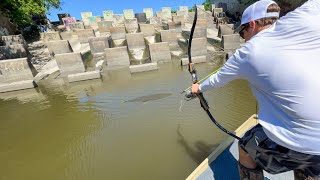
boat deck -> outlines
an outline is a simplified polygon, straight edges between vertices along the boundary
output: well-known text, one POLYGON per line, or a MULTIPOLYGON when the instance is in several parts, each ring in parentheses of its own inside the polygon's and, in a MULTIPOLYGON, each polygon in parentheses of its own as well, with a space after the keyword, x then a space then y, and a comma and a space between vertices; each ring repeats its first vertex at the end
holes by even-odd
MULTIPOLYGON (((194 171, 186 180, 192 179, 203 180, 236 180, 240 179, 238 172, 238 160, 239 156, 238 149, 238 141, 233 138, 229 137, 218 146, 215 151, 210 154, 209 157, 204 160, 194 171)), ((274 175, 264 172, 265 180, 293 180, 294 176, 293 171, 289 171, 281 174, 274 175)), ((250 128, 257 123, 257 119, 253 116, 247 120, 243 125, 238 128, 235 132, 239 137, 250 128)))

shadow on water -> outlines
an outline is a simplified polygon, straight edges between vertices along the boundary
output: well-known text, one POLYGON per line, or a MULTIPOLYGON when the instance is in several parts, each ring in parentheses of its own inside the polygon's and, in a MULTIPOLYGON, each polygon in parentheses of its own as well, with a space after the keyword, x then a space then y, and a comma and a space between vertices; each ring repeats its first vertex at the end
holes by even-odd
POLYGON ((181 128, 179 123, 176 133, 177 131, 178 139, 178 143, 182 145, 186 151, 189 156, 198 164, 202 163, 202 162, 211 152, 215 145, 209 144, 207 144, 202 141, 197 141, 195 144, 196 149, 193 149, 191 145, 186 141, 180 130, 181 128))
POLYGON ((158 93, 160 94, 155 94, 143 96, 129 100, 123 102, 145 102, 143 103, 156 100, 163 99, 172 95, 171 93, 158 93))

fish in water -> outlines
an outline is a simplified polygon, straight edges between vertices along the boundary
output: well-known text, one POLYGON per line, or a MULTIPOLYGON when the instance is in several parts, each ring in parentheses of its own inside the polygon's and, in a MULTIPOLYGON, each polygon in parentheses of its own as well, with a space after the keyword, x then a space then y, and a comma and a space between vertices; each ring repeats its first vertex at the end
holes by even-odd
POLYGON ((155 94, 143 96, 129 100, 123 102, 141 102, 145 103, 151 101, 162 99, 167 97, 173 94, 170 93, 162 93, 158 94, 155 94))

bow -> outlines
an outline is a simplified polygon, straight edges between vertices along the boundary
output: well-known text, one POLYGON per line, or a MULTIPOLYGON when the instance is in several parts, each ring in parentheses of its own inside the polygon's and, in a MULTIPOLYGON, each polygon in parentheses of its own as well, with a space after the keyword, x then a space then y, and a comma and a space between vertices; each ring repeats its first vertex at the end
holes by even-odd
MULTIPOLYGON (((195 29, 197 21, 198 15, 197 11, 197 7, 195 4, 195 13, 193 22, 189 38, 188 47, 188 58, 189 60, 188 69, 191 75, 193 83, 194 84, 198 83, 197 74, 194 64, 193 62, 192 64, 191 52, 192 42, 193 36, 195 29)), ((218 123, 214 118, 209 110, 209 106, 205 98, 204 97, 202 92, 199 93, 195 95, 197 96, 200 101, 201 106, 206 112, 213 123, 220 129, 229 135, 239 140, 240 138, 231 132, 227 130, 218 123)), ((196 96, 190 92, 192 91, 188 91, 186 94, 186 98, 193 98, 196 96)))

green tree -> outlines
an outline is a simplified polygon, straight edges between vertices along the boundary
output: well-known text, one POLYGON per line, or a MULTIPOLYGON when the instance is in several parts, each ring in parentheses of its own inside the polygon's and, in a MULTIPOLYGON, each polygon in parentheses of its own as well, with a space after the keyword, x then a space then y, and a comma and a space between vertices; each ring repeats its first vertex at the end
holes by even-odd
POLYGON ((61 4, 60 0, 1 0, 0 7, 0 11, 7 15, 20 29, 32 24, 32 15, 42 15, 46 14, 49 10, 51 8, 60 9, 61 4))

